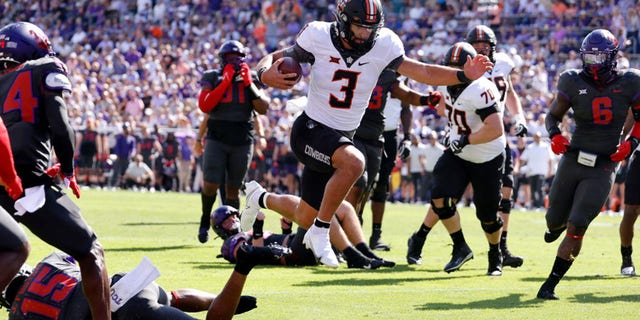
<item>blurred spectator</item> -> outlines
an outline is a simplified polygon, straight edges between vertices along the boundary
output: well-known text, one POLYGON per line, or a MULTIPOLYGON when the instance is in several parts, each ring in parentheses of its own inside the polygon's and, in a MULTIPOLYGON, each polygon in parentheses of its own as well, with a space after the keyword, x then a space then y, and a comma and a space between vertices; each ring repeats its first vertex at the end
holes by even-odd
POLYGON ((136 138, 131 134, 132 130, 131 126, 128 122, 122 125, 122 132, 116 136, 116 142, 114 148, 114 152, 116 156, 116 159, 113 166, 111 179, 110 182, 110 187, 114 188, 121 187, 121 179, 129 165, 130 160, 136 152, 136 138))
POLYGON ((142 155, 138 154, 134 156, 134 161, 130 163, 125 172, 123 177, 124 181, 124 189, 136 189, 143 188, 149 190, 153 189, 154 181, 154 173, 150 167, 142 161, 142 155))
POLYGON ((533 135, 533 143, 527 146, 519 158, 520 162, 528 167, 527 176, 532 196, 531 203, 532 207, 536 209, 545 209, 544 198, 544 183, 548 177, 552 175, 553 166, 552 163, 553 155, 550 147, 548 143, 541 140, 541 136, 540 132, 535 132, 533 135))

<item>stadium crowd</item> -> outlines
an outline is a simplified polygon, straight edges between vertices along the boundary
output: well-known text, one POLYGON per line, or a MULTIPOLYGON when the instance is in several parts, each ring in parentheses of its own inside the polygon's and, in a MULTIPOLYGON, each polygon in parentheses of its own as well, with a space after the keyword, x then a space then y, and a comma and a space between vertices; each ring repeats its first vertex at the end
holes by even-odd
MULTIPOLYGON (((193 151, 196 131, 204 115, 196 106, 202 72, 219 66, 218 49, 225 40, 238 40, 248 47, 246 60, 252 68, 267 53, 290 45, 306 22, 313 20, 333 20, 334 1, 278 0, 209 0, 151 0, 123 1, 93 0, 70 2, 54 0, 34 2, 21 0, 0 5, 0 21, 2 25, 21 20, 33 22, 49 34, 58 55, 68 66, 73 90, 68 102, 70 119, 78 133, 77 158, 82 159, 82 152, 94 153, 95 161, 90 162, 84 176, 79 173, 79 183, 115 188, 123 186, 119 175, 109 179, 114 164, 118 163, 117 142, 124 130, 130 130, 137 139, 137 148, 124 151, 127 163, 139 152, 154 171, 157 189, 199 192, 199 158, 193 151), (88 128, 97 133, 94 151, 82 147, 88 128), (152 147, 141 150, 143 140, 152 147)), ((640 4, 630 0, 587 1, 503 0, 497 1, 389 0, 382 1, 386 15, 386 25, 397 32, 405 44, 407 55, 425 62, 437 63, 450 45, 463 39, 469 27, 479 24, 490 25, 498 37, 498 51, 507 52, 517 65, 512 80, 527 116, 530 137, 538 134, 545 138, 544 120, 559 73, 565 69, 582 67, 577 53, 582 38, 592 29, 606 27, 617 37, 621 46, 618 66, 639 67, 640 4)), ((295 193, 295 184, 290 177, 280 179, 281 171, 289 159, 288 136, 293 117, 286 105, 295 105, 296 98, 306 93, 309 78, 304 78, 293 90, 266 89, 272 99, 267 115, 260 116, 268 143, 266 149, 257 151, 247 180, 263 180, 276 191, 295 193)), ((426 144, 432 130, 441 135, 446 122, 427 108, 414 107, 413 130, 426 144)), ((413 82, 414 89, 425 92, 433 89, 413 82)), ((561 125, 570 132, 573 125, 570 118, 561 125)), ((411 197, 400 193, 398 199, 405 200, 411 197)), ((523 150, 530 138, 517 148, 523 150)))

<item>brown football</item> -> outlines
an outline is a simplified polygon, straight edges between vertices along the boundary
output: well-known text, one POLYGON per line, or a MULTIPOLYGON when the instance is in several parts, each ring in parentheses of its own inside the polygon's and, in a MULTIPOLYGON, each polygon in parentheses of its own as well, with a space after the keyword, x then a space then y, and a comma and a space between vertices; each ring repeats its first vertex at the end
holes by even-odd
POLYGON ((299 62, 298 62, 294 59, 290 57, 284 57, 282 58, 282 62, 278 67, 278 71, 282 74, 292 73, 296 73, 298 75, 294 78, 291 78, 287 80, 292 80, 299 81, 302 75, 302 68, 299 62))

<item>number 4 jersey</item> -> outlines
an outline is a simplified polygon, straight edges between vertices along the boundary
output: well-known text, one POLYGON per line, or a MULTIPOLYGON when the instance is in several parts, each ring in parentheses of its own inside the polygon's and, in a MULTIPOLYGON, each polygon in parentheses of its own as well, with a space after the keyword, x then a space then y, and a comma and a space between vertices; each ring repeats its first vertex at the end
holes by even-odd
POLYGON ((60 60, 54 57, 45 57, 39 59, 26 62, 17 67, 0 74, 0 100, 2 104, 2 118, 9 132, 16 169, 23 182, 23 187, 26 188, 42 184, 48 178, 44 173, 49 164, 52 142, 64 174, 73 173, 74 139, 74 133, 69 124, 65 102, 61 95, 63 91, 71 92, 71 85, 67 75, 67 68, 60 60))

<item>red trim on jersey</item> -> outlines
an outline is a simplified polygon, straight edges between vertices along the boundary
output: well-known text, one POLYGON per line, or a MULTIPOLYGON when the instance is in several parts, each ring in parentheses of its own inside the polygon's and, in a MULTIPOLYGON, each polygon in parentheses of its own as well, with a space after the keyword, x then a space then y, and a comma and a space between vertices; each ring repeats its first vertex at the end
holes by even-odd
POLYGON ((12 182, 16 179, 17 175, 15 169, 12 151, 7 129, 6 128, 1 118, 0 119, 0 178, 6 183, 12 182))

